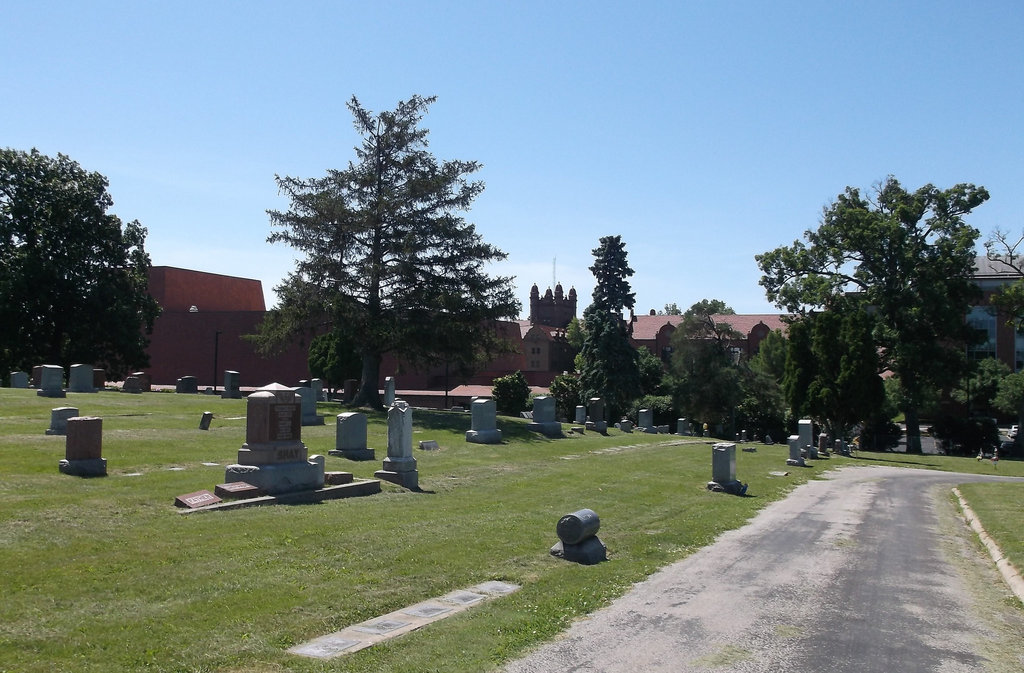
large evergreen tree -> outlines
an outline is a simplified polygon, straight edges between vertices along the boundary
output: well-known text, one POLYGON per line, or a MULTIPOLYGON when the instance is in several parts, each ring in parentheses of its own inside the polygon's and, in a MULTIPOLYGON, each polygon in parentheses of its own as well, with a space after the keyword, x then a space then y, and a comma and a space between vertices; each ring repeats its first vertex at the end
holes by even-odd
POLYGON ((583 399, 602 397, 606 403, 610 418, 618 417, 642 391, 636 350, 630 344, 626 323, 623 319, 623 310, 635 308, 635 296, 627 279, 635 273, 628 265, 625 247, 620 236, 601 237, 599 247, 592 251, 596 261, 590 268, 596 280, 591 303, 584 311, 586 335, 579 359, 582 364, 580 382, 583 399))
POLYGON ((112 378, 148 364, 145 333, 150 330, 160 309, 147 290, 150 259, 144 248, 146 231, 136 220, 125 224, 107 210, 113 205, 105 176, 86 170, 63 153, 52 159, 34 149, 29 152, 3 148, 0 152, 0 371, 27 369, 42 363, 69 365, 82 362, 105 368, 112 378))
POLYGON ((505 253, 485 242, 462 215, 483 188, 483 183, 467 179, 481 167, 476 161, 438 161, 427 149, 427 130, 418 126, 434 97, 414 96, 392 110, 373 115, 353 96, 348 105, 363 143, 355 148, 356 160, 343 169, 329 171, 325 177, 309 179, 277 177, 278 189, 291 200, 290 210, 268 212, 275 230, 267 240, 286 243, 304 254, 280 288, 281 306, 265 323, 261 339, 264 348, 283 342, 290 334, 320 324, 354 342, 362 361, 361 386, 353 404, 379 406, 378 384, 382 354, 391 353, 414 364, 446 362, 461 366, 473 361, 481 349, 494 350, 503 345, 492 328, 494 320, 518 316, 520 308, 509 277, 491 276, 483 271, 486 264, 505 259, 505 253))
POLYGON ((944 190, 928 185, 909 193, 891 175, 878 189, 872 200, 861 195, 859 189, 849 188, 825 209, 819 229, 805 232, 806 243, 799 241, 755 257, 764 275, 760 281, 769 299, 790 312, 815 308, 829 308, 847 293, 857 293, 875 318, 872 339, 880 354, 882 367, 897 374, 906 404, 904 408, 909 452, 920 452, 919 410, 928 392, 956 382, 964 366, 964 344, 975 337, 963 318, 978 291, 972 279, 977 231, 962 218, 989 198, 986 189, 965 183, 944 190))

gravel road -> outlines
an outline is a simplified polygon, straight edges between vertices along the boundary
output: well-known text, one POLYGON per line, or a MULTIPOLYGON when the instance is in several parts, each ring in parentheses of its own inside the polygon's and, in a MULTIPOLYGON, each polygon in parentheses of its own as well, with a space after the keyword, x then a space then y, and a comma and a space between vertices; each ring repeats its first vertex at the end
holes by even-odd
POLYGON ((951 487, 959 483, 1001 478, 890 467, 848 467, 796 488, 786 499, 769 505, 743 528, 725 534, 712 545, 652 576, 608 607, 573 625, 561 638, 506 666, 506 673, 548 672, 705 671, 822 673, 1024 672, 1024 610, 1012 605, 1009 592, 948 499, 951 487))

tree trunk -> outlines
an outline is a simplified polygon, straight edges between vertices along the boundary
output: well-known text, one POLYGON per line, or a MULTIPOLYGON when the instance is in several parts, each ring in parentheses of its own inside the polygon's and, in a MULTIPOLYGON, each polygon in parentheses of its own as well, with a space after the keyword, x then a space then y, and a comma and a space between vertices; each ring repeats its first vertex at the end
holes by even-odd
POLYGON ((920 433, 920 424, 917 406, 905 409, 906 437, 906 453, 911 454, 921 454, 922 452, 920 433))
POLYGON ((380 370, 381 356, 378 352, 362 355, 362 370, 360 386, 350 406, 355 407, 369 407, 375 409, 383 409, 378 386, 380 370))

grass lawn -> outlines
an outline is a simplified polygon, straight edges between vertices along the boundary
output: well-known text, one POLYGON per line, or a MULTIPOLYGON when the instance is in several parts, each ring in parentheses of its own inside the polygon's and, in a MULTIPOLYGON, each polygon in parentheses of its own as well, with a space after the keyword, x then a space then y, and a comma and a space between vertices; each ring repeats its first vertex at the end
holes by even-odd
MULTIPOLYGON (((601 607, 655 570, 710 543, 719 533, 742 525, 760 508, 830 467, 874 462, 963 471, 994 469, 973 459, 862 453, 857 457, 814 461, 812 469, 786 468, 786 445, 758 446, 756 453, 737 452, 737 476, 749 485, 748 498, 711 493, 704 488, 711 475, 710 440, 612 432, 552 440, 526 432, 522 419, 498 418, 506 442, 499 446, 468 444, 469 414, 414 411, 415 440, 437 439, 440 451, 415 451, 423 493, 412 493, 384 482, 381 495, 308 505, 280 506, 180 515, 173 497, 219 484, 244 440, 245 401, 171 394, 69 394, 66 400, 38 398, 32 390, 0 390, 0 672, 105 671, 478 671, 490 669, 562 631, 573 619, 601 607), (521 584, 521 590, 378 646, 325 662, 288 655, 285 648, 404 606, 491 579, 521 584), (64 455, 64 438, 44 436, 52 407, 77 406, 81 414, 103 417, 107 478, 83 479, 60 474, 56 464, 64 455), (558 517, 586 506, 598 512, 611 562, 581 567, 549 556, 558 517), (202 411, 216 414, 210 432, 197 430, 202 411), (788 477, 769 474, 790 469, 788 477)), ((387 451, 384 415, 370 414, 369 445, 377 450, 377 461, 353 462, 328 455, 327 467, 370 479, 387 451)), ((311 455, 333 449, 337 406, 321 404, 328 425, 302 428, 311 455)), ((1020 497, 994 516, 1019 523, 1020 497)), ((1024 476, 1024 463, 1002 461, 998 473, 1024 476)), ((985 488, 964 487, 973 506, 985 488)))

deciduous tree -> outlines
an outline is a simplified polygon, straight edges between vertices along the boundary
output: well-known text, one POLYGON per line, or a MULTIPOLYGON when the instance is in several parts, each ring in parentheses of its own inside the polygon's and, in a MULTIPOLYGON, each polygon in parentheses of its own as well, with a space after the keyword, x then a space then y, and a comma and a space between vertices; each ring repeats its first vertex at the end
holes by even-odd
POLYGON ((341 328, 354 342, 362 361, 361 385, 353 404, 380 406, 378 387, 382 355, 389 352, 413 364, 446 362, 460 367, 472 362, 482 350, 498 350, 504 345, 492 328, 495 320, 517 316, 520 309, 509 277, 487 275, 485 265, 505 259, 505 253, 485 242, 463 215, 483 188, 483 183, 467 179, 481 167, 474 161, 438 161, 427 149, 427 131, 419 125, 434 97, 413 96, 390 111, 372 114, 353 96, 348 105, 362 143, 355 150, 355 161, 320 178, 276 177, 279 190, 292 202, 288 211, 268 211, 274 231, 267 241, 286 243, 304 255, 279 289, 283 304, 262 333, 264 349, 282 341, 280 335, 310 328, 316 321, 341 328))
POLYGON ((825 209, 819 229, 806 231, 802 241, 756 256, 767 297, 785 310, 828 309, 845 296, 853 293, 876 318, 872 338, 880 353, 881 366, 897 374, 904 392, 908 451, 920 452, 920 427, 918 411, 927 392, 957 381, 964 366, 964 347, 975 335, 963 319, 978 290, 972 281, 977 233, 963 218, 989 198, 986 189, 965 183, 944 190, 928 185, 909 193, 891 176, 878 187, 873 198, 865 198, 857 188, 849 188, 825 209))
POLYGON ((3 148, 0 152, 0 369, 5 372, 44 363, 57 364, 89 363, 106 369, 108 375, 115 378, 148 364, 146 332, 150 331, 160 308, 147 290, 150 259, 144 248, 146 231, 136 220, 125 224, 108 210, 113 203, 105 176, 86 170, 64 154, 51 158, 34 149, 29 152, 3 148))

